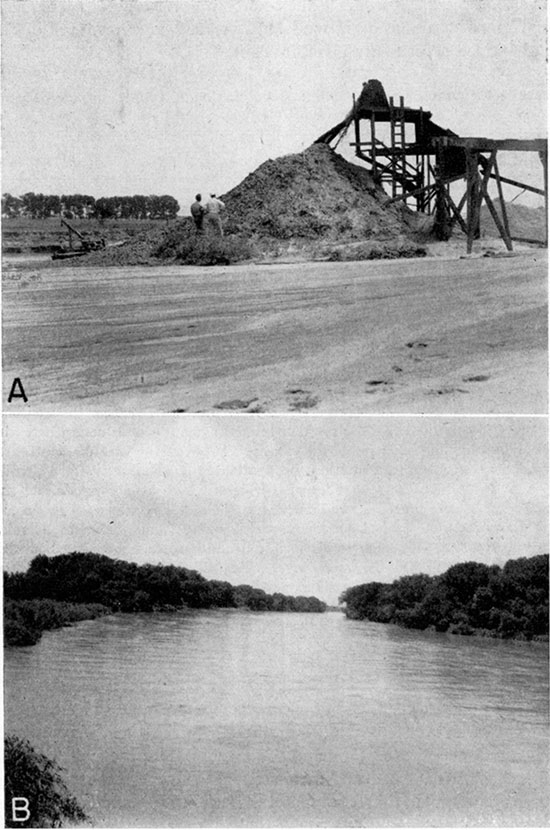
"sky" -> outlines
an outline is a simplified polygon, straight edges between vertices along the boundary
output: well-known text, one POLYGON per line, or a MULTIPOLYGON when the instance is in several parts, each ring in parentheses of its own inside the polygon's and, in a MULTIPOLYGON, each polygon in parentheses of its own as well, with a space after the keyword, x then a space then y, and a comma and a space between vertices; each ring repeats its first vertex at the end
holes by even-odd
MULTIPOLYGON (((175 196, 186 213, 196 191, 227 192, 266 159, 301 151, 346 115, 363 82, 375 77, 382 81, 388 95, 404 96, 406 105, 432 110, 435 122, 465 136, 536 138, 546 136, 546 9, 543 0, 215 0, 2 0, 2 192, 84 193, 99 196, 165 193, 175 196)), ((542 169, 536 154, 515 154, 501 163, 501 174, 542 186, 542 169)), ((539 205, 541 198, 527 195, 519 199, 539 205)))
POLYGON ((73 551, 92 551, 128 561, 173 564, 199 570, 205 577, 291 594, 315 595, 334 605, 345 588, 368 581, 390 581, 408 573, 439 574, 455 563, 468 560, 503 565, 508 559, 548 552, 547 424, 544 418, 458 418, 287 416, 246 418, 242 416, 49 416, 13 415, 4 418, 4 569, 23 571, 36 554, 56 555, 73 551))

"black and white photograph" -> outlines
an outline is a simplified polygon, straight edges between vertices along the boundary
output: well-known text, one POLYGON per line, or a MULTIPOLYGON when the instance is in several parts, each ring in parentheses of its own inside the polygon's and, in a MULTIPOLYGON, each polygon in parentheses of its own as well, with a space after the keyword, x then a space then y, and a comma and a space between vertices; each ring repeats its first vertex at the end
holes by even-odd
POLYGON ((547 413, 547 209, 546 2, 536 0, 121 0, 2 0, 3 140, 3 396, 9 411, 201 413, 547 413))
POLYGON ((548 820, 548 536, 547 425, 544 419, 7 417, 4 438, 6 804, 39 805, 32 827, 546 827, 548 820), (37 770, 37 778, 16 789, 21 770, 37 770))
POLYGON ((547 0, 1 0, 2 475, 4 827, 13 828, 535 828, 550 826, 548 283, 547 0))

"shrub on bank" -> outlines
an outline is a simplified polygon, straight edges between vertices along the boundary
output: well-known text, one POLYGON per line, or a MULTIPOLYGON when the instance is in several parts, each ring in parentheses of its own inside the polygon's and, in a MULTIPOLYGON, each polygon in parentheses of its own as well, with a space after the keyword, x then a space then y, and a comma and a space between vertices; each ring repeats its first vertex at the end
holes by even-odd
POLYGON ((60 628, 75 622, 87 619, 92 619, 110 612, 109 608, 101 604, 95 603, 90 604, 61 602, 49 599, 15 600, 6 599, 4 603, 4 644, 10 646, 24 646, 33 645, 40 640, 43 631, 60 628))
POLYGON ((430 628, 440 632, 464 635, 479 635, 505 639, 548 640, 548 554, 510 560, 502 567, 469 561, 452 566, 443 574, 433 577, 423 574, 401 577, 390 584, 375 582, 350 587, 342 595, 339 601, 346 604, 346 615, 354 619, 366 619, 374 622, 393 623, 409 628, 424 630, 430 628))
POLYGON ((85 812, 68 790, 62 776, 62 770, 57 763, 44 755, 35 751, 28 741, 13 735, 6 735, 4 742, 5 806, 5 827, 62 827, 65 821, 73 825, 88 820, 85 812), (14 802, 20 809, 14 813, 13 806, 13 799, 26 799, 14 802))

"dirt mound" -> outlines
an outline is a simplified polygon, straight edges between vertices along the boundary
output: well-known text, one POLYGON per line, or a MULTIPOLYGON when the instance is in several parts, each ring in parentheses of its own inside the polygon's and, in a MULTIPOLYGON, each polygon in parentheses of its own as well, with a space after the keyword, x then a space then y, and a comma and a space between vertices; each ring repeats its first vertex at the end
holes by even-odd
MULTIPOLYGON (((421 227, 421 218, 401 204, 388 205, 388 196, 365 169, 350 163, 325 144, 314 144, 304 152, 266 161, 233 189, 221 197, 226 205, 223 250, 214 253, 232 262, 252 256, 279 255, 297 247, 306 252, 319 244, 376 241, 399 244, 421 227), (227 250, 230 239, 235 243, 227 250)), ((118 249, 112 248, 82 258, 78 264, 116 265, 151 264, 159 260, 202 264, 204 240, 196 235, 193 223, 188 216, 172 222, 160 232, 143 234, 118 249), (201 248, 194 257, 193 247, 201 248)))
POLYGON ((415 215, 400 205, 383 206, 388 198, 382 188, 376 184, 367 170, 350 163, 325 144, 314 144, 301 153, 266 161, 236 187, 222 197, 227 209, 226 229, 228 233, 239 232, 262 238, 289 240, 293 238, 335 240, 393 237, 415 228, 415 215))
MULTIPOLYGON (((520 204, 505 203, 511 233, 513 237, 536 240, 543 243, 545 239, 546 219, 544 206, 535 208, 520 204)), ((499 237, 500 235, 487 206, 483 204, 481 209, 480 224, 482 232, 489 237, 499 237)), ((502 214, 500 200, 496 199, 494 203, 500 218, 502 214)))

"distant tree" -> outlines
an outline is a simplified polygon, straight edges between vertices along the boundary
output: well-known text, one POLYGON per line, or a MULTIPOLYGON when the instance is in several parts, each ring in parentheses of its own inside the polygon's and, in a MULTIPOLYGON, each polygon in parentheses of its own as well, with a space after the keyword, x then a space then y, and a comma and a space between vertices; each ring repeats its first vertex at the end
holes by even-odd
POLYGON ((2 196, 2 218, 14 218, 22 214, 23 206, 23 200, 8 193, 4 193, 2 196))
POLYGON ((97 199, 95 205, 95 216, 102 222, 106 219, 113 218, 116 214, 116 210, 114 200, 108 197, 102 197, 97 199))
POLYGON ((490 577, 490 570, 488 566, 483 564, 470 561, 458 564, 451 567, 443 574, 441 578, 451 602, 461 606, 467 606, 472 600, 477 589, 488 585, 490 577))
POLYGON ((73 604, 92 606, 100 605, 114 611, 149 611, 154 609, 183 607, 200 608, 243 606, 255 610, 283 610, 324 611, 327 606, 315 597, 294 597, 279 595, 275 598, 261 589, 246 585, 234 587, 227 581, 207 580, 197 571, 171 565, 153 564, 140 565, 92 553, 75 552, 52 557, 40 555, 33 558, 26 573, 4 573, 4 597, 18 606, 11 606, 11 619, 14 638, 27 636, 17 627, 21 624, 31 632, 28 636, 32 639, 34 631, 53 626, 52 615, 61 613, 60 619, 65 620, 67 614, 74 614, 73 604), (63 612, 59 612, 59 605, 52 605, 50 601, 65 604, 63 612))

